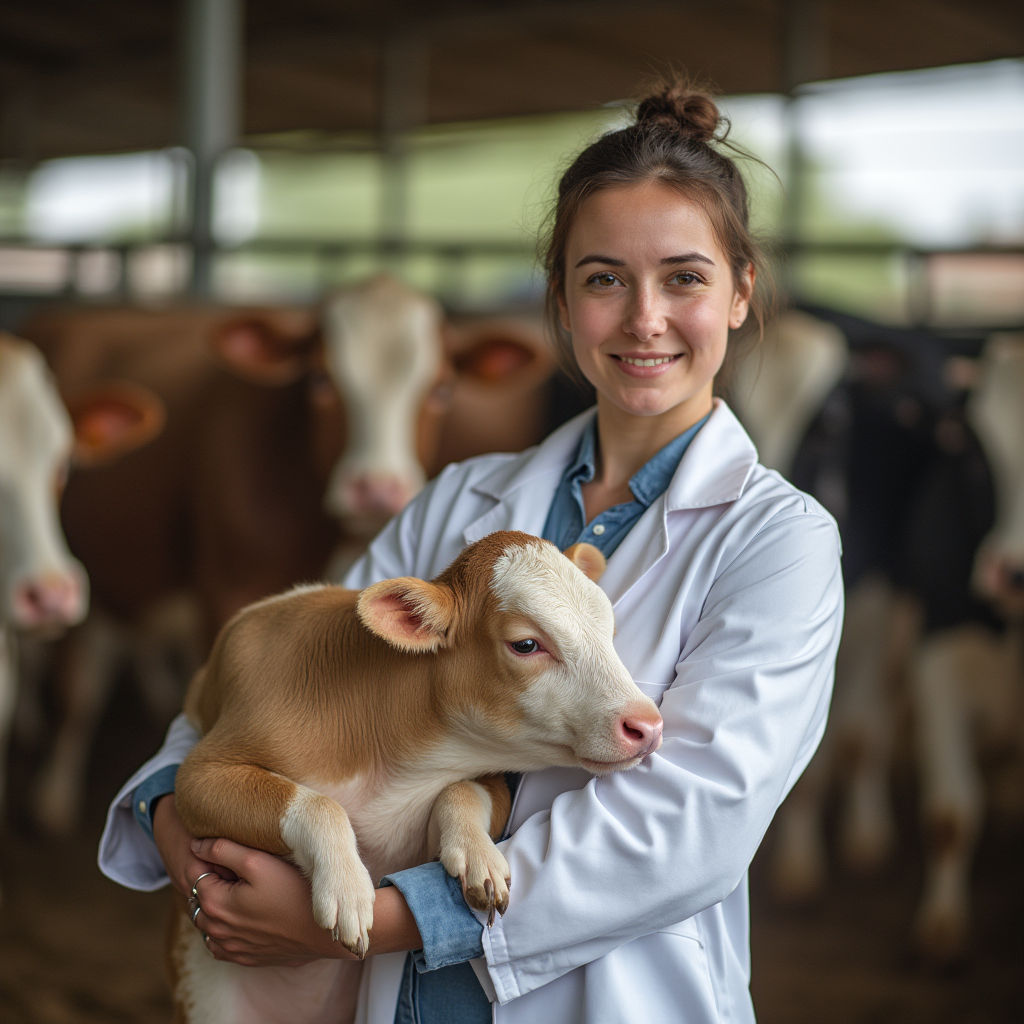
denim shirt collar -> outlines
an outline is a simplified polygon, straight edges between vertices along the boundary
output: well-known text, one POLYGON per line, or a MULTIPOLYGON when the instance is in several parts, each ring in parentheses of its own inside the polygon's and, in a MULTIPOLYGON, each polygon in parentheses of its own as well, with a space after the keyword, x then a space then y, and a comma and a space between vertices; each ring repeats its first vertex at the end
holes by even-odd
MULTIPOLYGON (((635 500, 645 508, 649 507, 657 497, 667 490, 682 457, 693 438, 711 415, 710 413, 704 417, 661 449, 630 478, 629 486, 635 500)), ((581 438, 576 456, 562 479, 576 480, 581 484, 592 481, 596 472, 597 438, 597 420, 595 416, 587 425, 581 438)))

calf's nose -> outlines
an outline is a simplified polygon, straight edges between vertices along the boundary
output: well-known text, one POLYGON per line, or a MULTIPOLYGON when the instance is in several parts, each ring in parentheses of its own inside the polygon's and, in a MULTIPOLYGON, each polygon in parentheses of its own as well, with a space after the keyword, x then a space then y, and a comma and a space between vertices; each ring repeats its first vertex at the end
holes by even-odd
POLYGON ((12 597, 12 608, 16 626, 28 629, 72 625, 80 619, 84 612, 84 583, 75 572, 58 573, 54 572, 21 580, 15 586, 12 597))
POLYGON ((657 749, 660 745, 663 728, 663 722, 660 716, 655 719, 633 715, 622 718, 619 724, 619 737, 633 757, 643 757, 657 749))

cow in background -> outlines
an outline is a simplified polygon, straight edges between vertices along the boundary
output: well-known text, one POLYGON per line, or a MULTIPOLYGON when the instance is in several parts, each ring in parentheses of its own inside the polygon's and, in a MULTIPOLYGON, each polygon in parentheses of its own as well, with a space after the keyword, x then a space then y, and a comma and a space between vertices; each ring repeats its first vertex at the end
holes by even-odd
POLYGON ((540 440, 549 429, 548 383, 555 369, 536 322, 524 318, 446 320, 434 300, 383 277, 329 295, 320 309, 76 310, 44 315, 25 328, 44 348, 64 392, 71 395, 97 377, 113 373, 155 390, 167 407, 166 427, 148 449, 69 485, 63 506, 69 544, 90 571, 97 612, 70 642, 65 671, 72 678, 62 727, 33 805, 46 829, 60 833, 72 828, 80 805, 80 782, 91 737, 130 638, 151 635, 143 622, 190 597, 200 613, 199 657, 216 631, 239 607, 302 581, 340 575, 375 533, 446 461, 496 449, 514 450, 540 440))
POLYGON ((967 948, 970 928, 970 868, 985 809, 985 787, 978 757, 985 754, 1002 768, 1002 791, 989 794, 1021 814, 1021 759, 1024 754, 1024 335, 1004 335, 991 338, 984 348, 967 408, 968 418, 980 438, 994 475, 998 508, 994 525, 983 541, 973 565, 973 590, 990 603, 1007 627, 999 632, 973 621, 927 635, 914 656, 911 675, 926 851, 924 890, 916 915, 915 935, 923 951, 934 961, 947 962, 961 956, 967 948))
POLYGON ((97 464, 147 442, 154 426, 145 420, 150 407, 141 390, 121 385, 80 399, 73 410, 74 422, 63 404, 43 359, 34 347, 11 336, 0 333, 0 802, 4 795, 9 733, 18 689, 16 637, 19 633, 52 636, 82 621, 88 608, 88 583, 84 567, 70 554, 60 524, 58 507, 74 454, 79 464, 97 464))
MULTIPOLYGON (((923 651, 938 649, 956 629, 993 621, 989 609, 971 593, 970 581, 975 554, 994 517, 993 483, 984 450, 963 408, 963 392, 949 385, 947 353, 938 339, 912 331, 886 328, 823 310, 810 311, 840 326, 849 343, 850 357, 843 379, 824 401, 793 459, 789 478, 824 502, 839 520, 843 538, 848 610, 837 665, 835 697, 829 727, 821 748, 778 815, 773 870, 777 892, 791 901, 803 901, 819 893, 827 871, 821 818, 825 796, 835 768, 841 764, 844 796, 839 825, 839 851, 848 866, 863 873, 877 869, 889 856, 896 836, 889 794, 890 766, 895 738, 894 696, 906 685, 915 727, 926 732, 935 708, 922 698, 917 668, 923 651)), ((930 922, 930 913, 922 911, 917 930, 919 945, 931 960, 947 959, 962 949, 963 929, 930 922)), ((931 785, 936 765, 920 761, 925 790, 931 785)))

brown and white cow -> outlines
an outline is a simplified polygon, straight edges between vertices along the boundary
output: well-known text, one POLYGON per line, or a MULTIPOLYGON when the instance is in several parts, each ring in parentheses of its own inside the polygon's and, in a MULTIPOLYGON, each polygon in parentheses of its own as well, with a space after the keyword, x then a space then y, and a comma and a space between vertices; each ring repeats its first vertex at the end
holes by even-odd
MULTIPOLYGON (((63 723, 34 802, 44 828, 67 832, 76 818, 88 745, 120 662, 148 662, 147 679, 163 664, 150 622, 165 622, 191 598, 199 605, 201 652, 220 626, 241 606, 296 583, 324 577, 337 578, 373 535, 446 461, 499 448, 522 448, 545 433, 544 385, 554 369, 537 325, 529 320, 468 318, 447 324, 435 301, 384 276, 329 295, 320 309, 78 309, 41 315, 26 328, 44 350, 69 401, 98 379, 114 376, 136 382, 158 394, 166 410, 164 429, 148 448, 70 482, 62 509, 69 543, 89 571, 97 614, 69 642, 63 723)), ((173 638, 177 650, 188 650, 190 638, 179 629, 173 638)))
MULTIPOLYGON (((438 856, 450 875, 461 879, 468 903, 484 913, 505 912, 509 897, 509 867, 493 841, 505 825, 509 798, 501 772, 578 765, 597 775, 631 768, 661 744, 662 719, 654 703, 638 689, 615 652, 612 604, 592 579, 604 569, 604 557, 589 545, 577 545, 564 556, 551 543, 520 533, 499 531, 469 546, 432 583, 410 578, 387 580, 359 592, 328 586, 304 587, 246 608, 225 627, 186 698, 186 712, 203 737, 179 769, 175 801, 186 827, 196 836, 222 836, 291 859, 311 881, 313 918, 360 959, 369 947, 376 882, 385 874, 438 856)), ((211 958, 179 899, 171 949, 177 1010, 191 1024, 317 1023, 344 1019, 343 1007, 354 1007, 358 963, 328 960, 290 969, 240 968, 211 958)))
POLYGON ((115 387, 77 405, 74 425, 40 353, 32 345, 8 335, 0 333, 0 799, 2 803, 9 730, 18 688, 15 634, 53 635, 81 621, 88 608, 88 580, 82 565, 70 554, 59 520, 59 501, 74 453, 79 462, 100 461, 145 441, 148 428, 139 429, 143 414, 134 403, 137 393, 131 388, 115 387))

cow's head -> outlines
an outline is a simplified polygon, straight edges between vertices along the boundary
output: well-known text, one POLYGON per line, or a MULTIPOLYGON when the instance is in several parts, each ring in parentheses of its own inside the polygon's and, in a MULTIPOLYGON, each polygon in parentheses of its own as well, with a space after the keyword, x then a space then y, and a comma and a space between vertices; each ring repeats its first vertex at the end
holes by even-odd
POLYGON ((632 767, 661 745, 662 719, 654 703, 638 689, 615 651, 613 612, 608 598, 593 581, 604 569, 604 557, 590 545, 577 545, 564 555, 548 542, 520 533, 498 532, 470 546, 432 583, 409 578, 381 582, 362 591, 358 604, 359 617, 367 628, 400 650, 436 659, 437 701, 467 744, 500 749, 507 761, 493 768, 532 770, 554 765, 580 766, 597 775, 632 767))
POLYGON ((139 446, 159 431, 163 411, 154 397, 130 385, 114 385, 78 398, 69 417, 40 353, 32 346, 7 335, 0 335, 0 588, 0 621, 21 629, 50 631, 73 625, 84 617, 87 607, 87 578, 81 565, 69 553, 59 520, 59 499, 72 462, 94 465, 139 446))
POLYGON ((271 388, 305 382, 313 414, 318 422, 315 458, 326 476, 324 504, 350 534, 372 535, 416 494, 435 465, 443 424, 460 381, 470 379, 492 386, 512 377, 523 377, 541 362, 542 349, 508 329, 448 330, 440 306, 429 297, 383 275, 330 293, 315 316, 298 310, 249 312, 225 320, 210 339, 221 363, 246 380, 271 388))
POLYGON ((1012 618, 1024 618, 1024 335, 997 335, 988 342, 982 356, 978 381, 969 405, 970 418, 982 441, 993 469, 997 499, 996 524, 980 548, 975 565, 974 583, 979 592, 1012 618))

